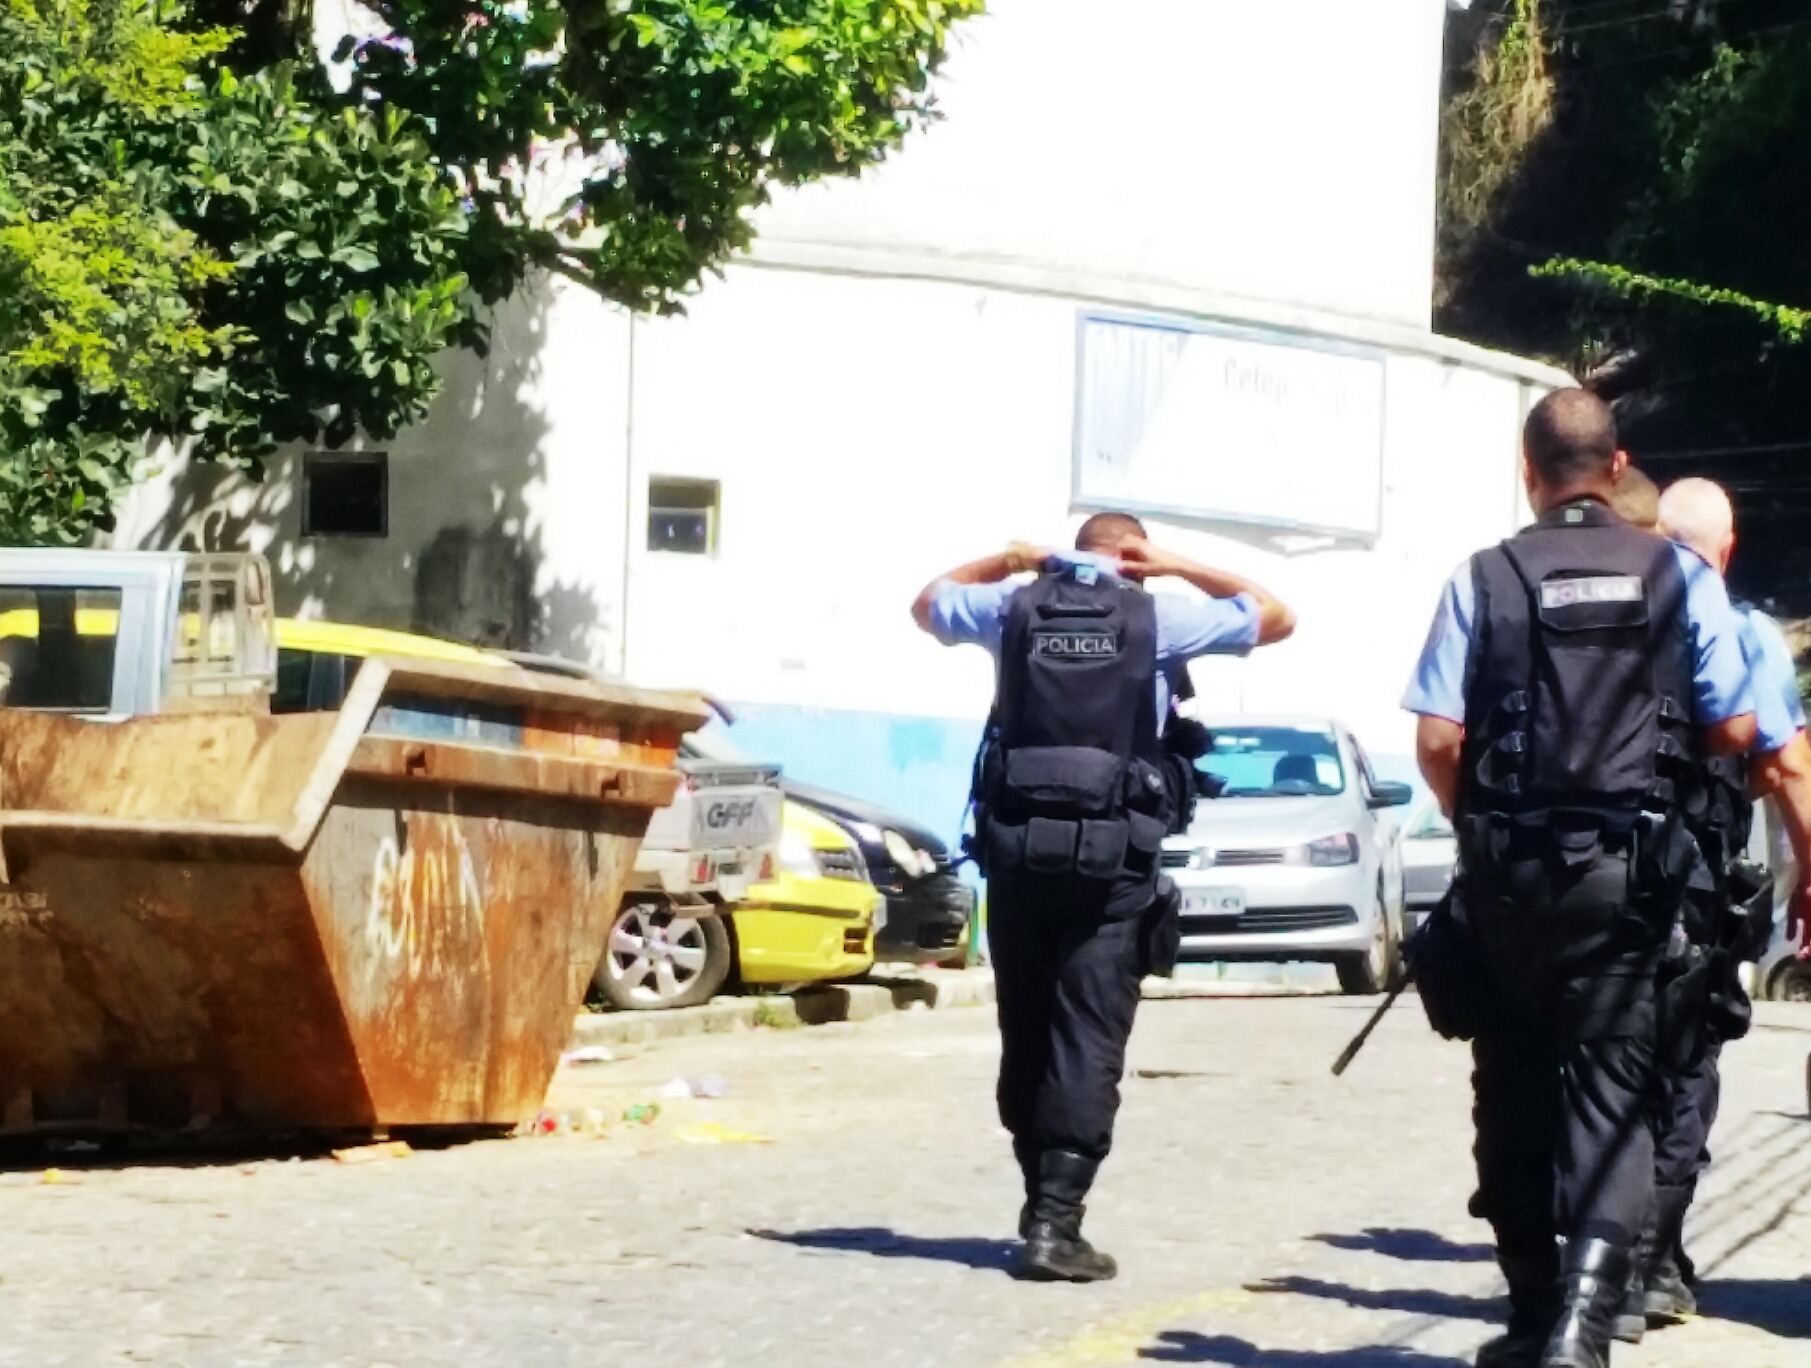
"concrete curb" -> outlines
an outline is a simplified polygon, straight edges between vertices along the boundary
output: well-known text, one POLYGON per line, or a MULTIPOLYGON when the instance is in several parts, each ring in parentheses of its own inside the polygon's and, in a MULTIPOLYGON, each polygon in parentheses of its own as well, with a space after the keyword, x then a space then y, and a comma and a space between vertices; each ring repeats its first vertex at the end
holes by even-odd
POLYGON ((1338 988, 1258 982, 1208 980, 1170 979, 1152 977, 1144 980, 1141 989, 1141 998, 1146 1001, 1327 996, 1341 996, 1338 988))
POLYGON ((990 1005, 995 1000, 992 972, 979 969, 963 971, 880 972, 861 982, 806 987, 787 995, 718 998, 700 1006, 662 1012, 582 1013, 576 1021, 567 1049, 640 1044, 666 1039, 733 1032, 763 1026, 780 1029, 870 1020, 896 1012, 990 1005))

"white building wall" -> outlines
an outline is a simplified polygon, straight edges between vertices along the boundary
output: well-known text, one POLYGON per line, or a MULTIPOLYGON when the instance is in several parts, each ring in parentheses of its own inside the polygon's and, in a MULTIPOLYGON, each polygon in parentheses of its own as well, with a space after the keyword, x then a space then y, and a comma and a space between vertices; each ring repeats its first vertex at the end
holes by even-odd
MULTIPOLYGON (((634 678, 652 684, 698 683, 748 703, 972 719, 984 714, 992 672, 980 652, 948 652, 921 636, 906 615, 911 599, 931 575, 1019 540, 1064 544, 1085 513, 1070 504, 1077 301, 965 286, 741 268, 683 319, 637 324, 633 487, 643 496, 651 476, 699 476, 723 481, 722 546, 713 559, 631 549, 628 663, 634 678), (724 624, 721 633, 700 634, 698 612, 724 624)), ((1512 531, 1518 514, 1517 439, 1528 391, 1550 388, 1560 377, 1522 364, 1395 351, 1387 358, 1381 538, 1374 544, 1287 555, 1267 533, 1152 521, 1154 536, 1188 554, 1260 580, 1300 610, 1297 638, 1245 660, 1209 660, 1195 670, 1205 704, 1254 710, 1340 712, 1379 750, 1406 750, 1410 727, 1395 707, 1443 580, 1468 553, 1512 531)))

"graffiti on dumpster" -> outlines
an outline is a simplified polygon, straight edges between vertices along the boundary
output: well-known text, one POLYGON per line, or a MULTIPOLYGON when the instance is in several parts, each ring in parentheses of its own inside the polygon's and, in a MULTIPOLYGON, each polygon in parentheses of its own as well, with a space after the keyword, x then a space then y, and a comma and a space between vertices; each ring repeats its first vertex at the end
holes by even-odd
POLYGON ((9 888, 0 888, 0 928, 24 928, 38 926, 48 921, 52 917, 46 893, 37 891, 28 891, 9 888))
POLYGON ((430 817, 410 820, 409 836, 400 852, 395 838, 386 836, 379 845, 373 869, 370 902, 364 930, 366 942, 372 952, 392 962, 401 961, 409 978, 448 967, 470 967, 485 956, 484 903, 471 852, 455 820, 430 817))

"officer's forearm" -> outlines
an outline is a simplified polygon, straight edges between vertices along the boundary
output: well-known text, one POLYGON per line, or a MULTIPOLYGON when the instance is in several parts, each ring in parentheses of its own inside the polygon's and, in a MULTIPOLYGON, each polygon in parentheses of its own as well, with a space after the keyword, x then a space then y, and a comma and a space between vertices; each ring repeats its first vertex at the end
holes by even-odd
POLYGON ((1417 759, 1421 773, 1445 815, 1450 818, 1454 812, 1460 779, 1464 729, 1461 724, 1444 718, 1423 715, 1419 720, 1417 730, 1417 759))
POLYGON ((939 586, 946 583, 961 585, 997 583, 1034 566, 1024 563, 1031 550, 1016 545, 1007 551, 961 565, 937 577, 924 587, 912 606, 913 620, 923 630, 929 631, 931 610, 939 586))
POLYGON ((1759 756, 1753 770, 1754 784, 1759 793, 1776 797, 1788 839, 1799 867, 1801 880, 1811 876, 1811 745, 1801 730, 1780 750, 1759 756))
POLYGON ((1291 635, 1296 625, 1295 615, 1289 607, 1258 584, 1230 572, 1203 565, 1171 553, 1166 568, 1167 573, 1182 579, 1210 597, 1228 599, 1244 594, 1252 598, 1259 606, 1259 644, 1267 644, 1281 640, 1291 635))

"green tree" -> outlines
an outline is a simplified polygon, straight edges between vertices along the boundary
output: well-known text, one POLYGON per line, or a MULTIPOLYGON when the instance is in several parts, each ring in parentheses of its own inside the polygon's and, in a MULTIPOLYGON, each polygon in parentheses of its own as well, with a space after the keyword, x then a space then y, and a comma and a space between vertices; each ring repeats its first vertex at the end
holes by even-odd
POLYGON ((438 387, 431 358, 448 343, 477 335, 459 260, 467 219, 440 169, 401 113, 319 105, 302 98, 286 64, 243 78, 204 65, 231 42, 226 30, 175 31, 154 18, 145 0, 6 0, 0 15, 0 381, 0 539, 80 542, 106 521, 113 499, 131 480, 153 435, 187 438, 200 455, 254 466, 285 440, 345 440, 359 427, 383 437, 422 413, 438 387))
POLYGON ((224 33, 174 34, 125 7, 102 9, 55 0, 4 0, 0 5, 0 333, 0 538, 11 541, 55 540, 83 535, 125 479, 141 431, 176 414, 185 375, 231 351, 232 331, 203 322, 192 298, 231 269, 167 212, 169 178, 123 150, 139 126, 181 118, 197 100, 189 76, 197 63, 226 45, 224 33))
POLYGON ((484 346, 486 307, 510 296, 536 268, 560 273, 628 307, 668 312, 752 238, 752 215, 777 186, 860 172, 935 113, 928 85, 957 21, 982 9, 979 0, 387 0, 373 7, 390 31, 319 59, 309 5, 273 0, 0 0, 0 231, 0 283, 23 281, 12 303, 0 303, 0 539, 80 540, 100 523, 151 433, 183 437, 196 455, 257 469, 284 442, 343 443, 359 430, 381 439, 421 416, 438 387, 433 358, 448 345, 484 346))

